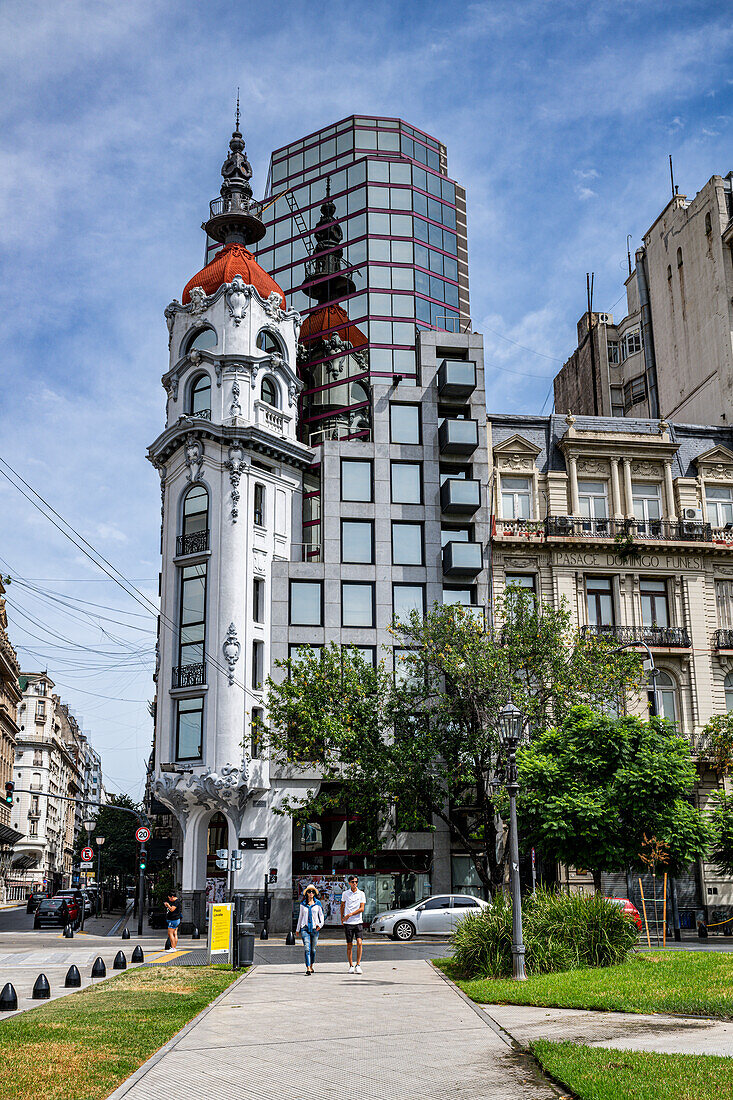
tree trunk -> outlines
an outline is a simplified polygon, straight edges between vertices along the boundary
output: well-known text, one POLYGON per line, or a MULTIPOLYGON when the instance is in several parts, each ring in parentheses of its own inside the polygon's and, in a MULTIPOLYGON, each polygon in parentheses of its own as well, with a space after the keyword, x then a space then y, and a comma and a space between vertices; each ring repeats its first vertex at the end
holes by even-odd
POLYGON ((593 879, 595 894, 597 895, 601 895, 603 891, 602 880, 602 870, 594 867, 593 872, 593 879))

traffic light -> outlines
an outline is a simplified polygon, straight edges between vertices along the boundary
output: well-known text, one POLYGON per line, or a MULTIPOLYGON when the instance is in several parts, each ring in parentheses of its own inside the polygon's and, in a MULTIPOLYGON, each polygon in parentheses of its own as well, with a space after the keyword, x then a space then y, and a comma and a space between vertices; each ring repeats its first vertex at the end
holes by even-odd
POLYGON ((13 781, 7 781, 5 784, 5 805, 9 807, 13 807, 15 784, 13 781))
POLYGON ((270 868, 269 873, 269 884, 277 884, 277 877, 278 873, 277 868, 270 868))
POLYGON ((147 857, 146 849, 142 849, 140 853, 139 862, 139 871, 145 871, 146 867, 147 857))

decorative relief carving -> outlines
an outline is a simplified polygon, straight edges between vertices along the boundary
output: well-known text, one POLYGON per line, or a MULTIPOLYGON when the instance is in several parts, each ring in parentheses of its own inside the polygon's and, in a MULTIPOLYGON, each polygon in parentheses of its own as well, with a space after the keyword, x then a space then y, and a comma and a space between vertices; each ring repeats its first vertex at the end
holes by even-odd
POLYGON ((631 474, 643 477, 661 477, 662 472, 662 468, 660 463, 644 461, 635 461, 631 462, 631 474))
POLYGON ((234 417, 240 416, 242 412, 241 406, 239 402, 240 390, 240 386, 236 377, 232 384, 232 401, 230 407, 231 416, 234 417))
POLYGON ((235 444, 230 447, 228 451, 228 459, 225 465, 230 473, 230 482, 232 487, 231 494, 231 516, 232 522, 236 523, 238 519, 238 506, 240 498, 239 485, 241 475, 245 467, 243 450, 240 446, 235 444))
POLYGON ((250 383, 253 390, 256 386, 256 381, 258 372, 260 368, 267 360, 263 361, 255 361, 250 364, 250 383))
POLYGON ((226 637, 222 646, 222 650, 228 666, 228 681, 229 685, 234 685, 234 671, 241 652, 241 645, 237 638, 236 628, 233 622, 229 626, 226 637))
POLYGON ((251 292, 251 288, 245 282, 243 278, 240 274, 235 274, 226 292, 225 297, 226 303, 231 317, 236 327, 240 324, 246 312, 247 306, 251 292))
POLYGON ((202 360, 202 356, 199 349, 194 348, 189 352, 188 357, 192 365, 198 366, 202 360))
POLYGON ((577 462, 577 467, 578 471, 590 474, 608 475, 609 471, 609 466, 608 461, 602 459, 590 458, 580 458, 577 462))
POLYGON ((168 343, 169 351, 171 346, 176 313, 180 307, 180 303, 176 300, 165 309, 164 314, 169 334, 168 339, 168 343))
POLYGON ((246 803, 250 796, 247 765, 245 760, 241 768, 230 765, 222 767, 220 773, 207 768, 198 774, 190 774, 187 779, 179 773, 164 773, 153 785, 153 794, 172 810, 181 825, 185 825, 194 808, 204 806, 209 809, 221 809, 235 816, 238 833, 246 803))
POLYGON ((539 559, 536 557, 512 557, 507 556, 505 559, 505 568, 512 570, 514 569, 539 568, 539 559))
POLYGON ((253 570, 259 574, 264 575, 266 571, 266 552, 257 549, 253 549, 253 570))
POLYGON ((207 297, 202 287, 197 286, 192 288, 189 293, 190 302, 189 303, 189 312, 193 315, 199 314, 206 309, 207 301, 207 297))
POLYGON ((709 465, 703 464, 702 468, 706 479, 729 480, 733 477, 733 469, 732 467, 720 462, 713 465, 709 465))
POLYGON ((535 465, 531 458, 516 454, 504 454, 499 456, 500 458, 501 469, 512 470, 523 470, 530 469, 535 465))
POLYGON ((263 303, 263 307, 266 314, 272 321, 279 322, 283 319, 284 314, 281 305, 281 296, 274 290, 263 303))
POLYGON ((187 465, 187 481, 194 482, 201 479, 203 463, 203 444, 192 431, 186 435, 184 448, 186 467, 187 465))
POLYGON ((298 389, 296 380, 292 379, 289 384, 288 388, 289 402, 289 407, 293 407, 296 401, 298 389))

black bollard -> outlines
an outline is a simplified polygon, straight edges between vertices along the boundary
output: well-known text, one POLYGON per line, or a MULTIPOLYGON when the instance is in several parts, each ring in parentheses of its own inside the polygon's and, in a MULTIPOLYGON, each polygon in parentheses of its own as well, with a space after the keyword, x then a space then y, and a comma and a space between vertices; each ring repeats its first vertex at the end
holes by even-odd
POLYGON ((45 974, 41 973, 36 980, 32 992, 32 999, 50 999, 50 987, 45 974))
POLYGON ((11 983, 6 983, 0 994, 0 1011, 13 1011, 17 1010, 18 1004, 16 991, 11 983))
POLYGON ((134 963, 140 963, 144 962, 144 954, 142 949, 140 945, 137 945, 134 949, 131 961, 134 963))
POLYGON ((295 945, 295 938, 294 934, 292 930, 287 933, 285 942, 287 946, 291 946, 295 945))
POLYGON ((72 926, 68 923, 64 928, 63 936, 66 938, 73 938, 74 934, 72 926))
POLYGON ((120 950, 117 953, 114 959, 113 966, 113 970, 125 970, 127 967, 127 961, 124 952, 120 950))
POLYGON ((191 935, 191 939, 196 940, 200 939, 200 932, 197 926, 194 926, 191 935))
POLYGON ((101 957, 97 957, 93 965, 91 973, 91 978, 102 978, 106 976, 106 967, 102 958, 101 957))
POLYGON ((79 988, 81 985, 81 977, 78 968, 72 964, 69 968, 66 975, 64 984, 65 988, 79 988))
POLYGON ((129 928, 125 927, 122 932, 121 938, 125 940, 129 940, 130 938, 130 933, 129 928))
POLYGON ((260 940, 269 940, 269 935, 266 923, 264 924, 261 931, 260 936, 260 940))

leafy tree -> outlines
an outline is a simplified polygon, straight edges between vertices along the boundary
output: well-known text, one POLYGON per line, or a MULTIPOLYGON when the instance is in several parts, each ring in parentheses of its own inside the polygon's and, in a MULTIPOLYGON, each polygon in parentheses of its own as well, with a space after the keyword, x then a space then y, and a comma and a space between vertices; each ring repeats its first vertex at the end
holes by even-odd
MULTIPOLYGON (((115 807, 125 807, 138 813, 141 808, 125 794, 110 796, 108 802, 99 808, 91 834, 92 846, 96 849, 93 838, 98 835, 106 837, 102 852, 102 868, 103 878, 119 878, 123 884, 127 878, 134 878, 136 873, 138 854, 140 846, 135 838, 137 823, 131 813, 119 812, 115 807)), ((86 830, 82 830, 77 841, 77 857, 87 842, 86 830)))
POLYGON ((733 875, 733 802, 723 791, 714 796, 713 807, 711 815, 711 825, 713 838, 710 853, 710 858, 721 874, 733 875))
POLYGON ((664 720, 654 718, 647 722, 632 716, 615 718, 582 706, 573 708, 558 725, 538 733, 518 754, 520 781, 519 807, 521 836, 558 862, 592 868, 596 890, 601 890, 601 873, 639 865, 649 835, 666 848, 669 871, 676 875, 705 851, 711 837, 708 825, 689 799, 697 776, 688 743, 664 720))
POLYGON ((392 627, 397 646, 395 675, 366 664, 357 652, 330 645, 319 654, 308 652, 279 666, 288 674, 280 683, 268 680, 269 731, 265 734, 275 759, 284 764, 312 763, 323 779, 317 787, 285 802, 283 810, 302 823, 328 812, 340 811, 355 820, 349 846, 376 852, 388 831, 430 828, 433 817, 444 821, 472 858, 481 882, 489 892, 503 883, 502 828, 495 791, 498 750, 496 723, 498 713, 511 695, 537 731, 564 717, 579 698, 600 706, 611 706, 624 689, 639 682, 639 658, 628 652, 614 654, 603 640, 582 635, 571 628, 569 610, 540 605, 520 593, 512 593, 501 609, 501 627, 489 630, 464 607, 437 607, 423 620, 417 613, 392 627))
POLYGON ((700 750, 712 760, 713 769, 720 779, 729 774, 733 765, 733 711, 725 714, 713 716, 702 729, 700 735, 700 750))

